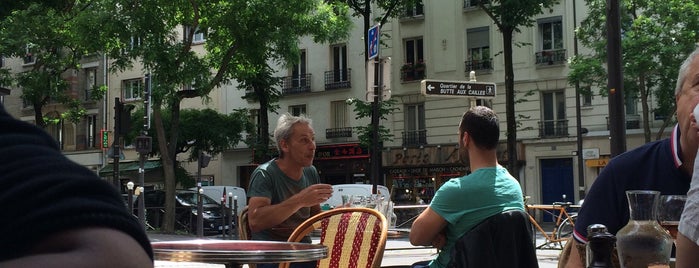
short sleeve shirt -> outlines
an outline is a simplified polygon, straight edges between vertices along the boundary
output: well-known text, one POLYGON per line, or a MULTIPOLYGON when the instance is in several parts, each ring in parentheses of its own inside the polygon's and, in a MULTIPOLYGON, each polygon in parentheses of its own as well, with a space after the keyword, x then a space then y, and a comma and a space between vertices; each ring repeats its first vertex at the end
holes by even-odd
POLYGON ((446 229, 446 244, 439 253, 438 257, 430 263, 430 267, 446 267, 450 260, 451 251, 459 238, 482 221, 491 216, 501 212, 515 209, 524 210, 523 197, 521 187, 517 181, 512 177, 503 166, 481 168, 466 176, 452 179, 448 181, 438 189, 429 207, 445 219, 448 223, 446 229))
MULTIPOLYGON (((248 192, 248 197, 263 197, 271 199, 271 205, 278 204, 303 190, 313 184, 321 183, 317 170, 314 166, 304 167, 301 179, 297 181, 286 176, 276 163, 276 158, 257 167, 252 173, 250 185, 248 192)), ((295 228, 310 217, 310 207, 304 207, 297 211, 278 226, 252 234, 253 239, 265 240, 286 241, 295 228)))
POLYGON ((678 127, 676 126, 671 137, 663 140, 652 142, 612 158, 608 165, 604 167, 586 195, 575 224, 574 238, 581 243, 586 243, 587 227, 592 224, 604 224, 610 233, 615 234, 628 223, 629 217, 628 201, 625 192, 629 190, 655 190, 667 195, 671 194, 682 195, 686 194, 689 188, 691 176, 680 169, 681 165, 679 139, 680 135, 678 127))

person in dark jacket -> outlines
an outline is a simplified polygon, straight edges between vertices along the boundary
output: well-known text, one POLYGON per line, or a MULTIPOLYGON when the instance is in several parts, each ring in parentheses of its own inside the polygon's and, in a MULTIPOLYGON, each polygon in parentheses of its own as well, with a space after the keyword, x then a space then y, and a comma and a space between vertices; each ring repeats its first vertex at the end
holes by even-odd
POLYGON ((136 218, 128 212, 120 195, 112 185, 98 177, 95 173, 65 157, 58 148, 57 142, 43 130, 34 125, 16 119, 9 115, 0 103, 0 209, 3 213, 3 218, 0 222, 0 267, 153 267, 153 252, 145 232, 136 218))

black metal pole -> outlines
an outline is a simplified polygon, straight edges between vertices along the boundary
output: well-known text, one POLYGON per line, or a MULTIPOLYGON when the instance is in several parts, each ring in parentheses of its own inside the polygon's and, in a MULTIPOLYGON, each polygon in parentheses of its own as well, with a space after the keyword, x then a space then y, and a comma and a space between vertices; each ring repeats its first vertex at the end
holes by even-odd
POLYGON ((201 178, 201 165, 202 151, 200 150, 198 155, 198 159, 197 161, 198 165, 197 174, 197 226, 197 237, 203 237, 203 216, 202 191, 203 193, 201 178))
MULTIPOLYGON (((576 118, 576 128, 577 138, 576 142, 577 148, 578 181, 579 199, 584 199, 585 195, 585 188, 584 165, 582 150, 583 150, 583 143, 581 115, 581 107, 580 88, 579 83, 577 80, 575 84, 576 118)), ((574 50, 574 54, 577 58, 578 54, 578 41, 575 29, 577 29, 576 6, 576 0, 572 0, 573 18, 574 32, 574 42, 573 46, 574 50)))
POLYGON ((133 192, 134 194, 133 188, 133 184, 132 182, 128 182, 130 183, 128 190, 128 201, 127 199, 128 205, 128 209, 130 214, 133 214, 133 192))
MULTIPOLYGON (((238 196, 234 196, 233 205, 233 220, 234 224, 232 226, 238 227, 238 196)), ((232 234, 237 234, 237 232, 234 232, 232 229, 232 234)), ((240 239, 239 237, 238 239, 240 239)))
POLYGON ((120 149, 120 137, 121 111, 123 108, 119 98, 117 97, 115 100, 114 110, 115 110, 114 120, 113 151, 113 185, 118 188, 116 189, 120 189, 119 171, 120 149))
POLYGON ((229 238, 232 238, 233 234, 232 229, 233 231, 233 226, 234 210, 233 197, 232 192, 228 192, 228 208, 227 212, 229 217, 226 223, 228 227, 227 231, 228 229, 229 238))
POLYGON ((621 62, 621 30, 619 0, 607 0, 607 36, 608 44, 607 48, 608 82, 608 96, 610 140, 610 152, 612 157, 620 154, 626 151, 625 128, 625 116, 623 90, 623 72, 621 62))

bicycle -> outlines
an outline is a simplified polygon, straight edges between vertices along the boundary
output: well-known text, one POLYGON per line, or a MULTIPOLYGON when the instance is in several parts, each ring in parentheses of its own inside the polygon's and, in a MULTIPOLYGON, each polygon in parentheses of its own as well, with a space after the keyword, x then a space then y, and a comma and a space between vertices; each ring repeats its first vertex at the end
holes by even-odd
POLYGON ((535 247, 538 249, 562 249, 564 245, 563 241, 567 241, 572 236, 574 229, 574 224, 578 214, 574 212, 569 213, 568 209, 572 207, 572 203, 568 202, 555 202, 551 205, 532 205, 526 204, 525 206, 527 209, 532 227, 532 239, 536 246, 536 234, 537 231, 542 234, 545 240, 546 241, 542 244, 535 247), (547 232, 536 220, 530 211, 535 211, 540 209, 542 212, 552 216, 555 220, 552 232, 547 232))

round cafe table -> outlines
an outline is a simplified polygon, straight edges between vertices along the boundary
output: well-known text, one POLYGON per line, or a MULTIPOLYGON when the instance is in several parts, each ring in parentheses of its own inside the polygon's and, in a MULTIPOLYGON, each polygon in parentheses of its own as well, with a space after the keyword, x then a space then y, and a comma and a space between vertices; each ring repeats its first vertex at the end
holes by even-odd
POLYGON ((328 253, 327 247, 323 245, 293 242, 263 241, 248 240, 187 240, 183 241, 153 242, 151 243, 154 253, 155 260, 182 262, 197 262, 223 264, 227 267, 240 267, 244 264, 263 263, 296 262, 301 262, 319 260, 327 257, 328 253))

